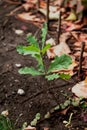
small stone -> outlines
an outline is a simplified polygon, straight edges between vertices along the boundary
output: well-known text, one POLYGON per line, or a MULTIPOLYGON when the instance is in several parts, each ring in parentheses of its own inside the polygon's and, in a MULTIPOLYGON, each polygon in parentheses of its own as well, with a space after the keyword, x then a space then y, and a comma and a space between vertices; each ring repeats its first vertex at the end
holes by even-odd
POLYGON ((23 34, 23 30, 15 30, 15 33, 19 35, 22 35, 23 34))
POLYGON ((8 116, 9 115, 8 110, 4 110, 6 111, 2 111, 1 115, 6 116, 8 116))
POLYGON ((21 68, 21 64, 15 64, 15 66, 19 68, 20 66, 21 68))
POLYGON ((28 37, 32 35, 32 33, 28 33, 27 36, 28 37))
POLYGON ((25 93, 26 92, 22 89, 18 89, 17 93, 20 95, 24 95, 25 93))

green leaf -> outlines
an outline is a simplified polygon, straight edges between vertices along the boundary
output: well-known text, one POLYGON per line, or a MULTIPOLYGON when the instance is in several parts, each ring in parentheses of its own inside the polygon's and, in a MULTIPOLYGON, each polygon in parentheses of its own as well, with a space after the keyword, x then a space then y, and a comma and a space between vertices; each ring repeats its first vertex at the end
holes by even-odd
POLYGON ((40 50, 34 46, 32 45, 30 46, 18 46, 17 48, 17 52, 20 54, 26 55, 31 54, 33 56, 36 54, 40 54, 40 50))
POLYGON ((66 108, 69 104, 70 106, 71 101, 70 103, 70 100, 66 100, 64 103, 64 105, 66 108))
POLYGON ((37 66, 39 71, 43 72, 44 71, 44 67, 43 60, 41 56, 42 55, 37 54, 33 56, 33 57, 37 60, 38 64, 37 66))
POLYGON ((41 37, 42 39, 42 50, 44 48, 45 40, 46 40, 47 30, 47 23, 44 23, 44 25, 41 31, 42 31, 41 37))
POLYGON ((24 122, 22 126, 21 130, 25 130, 25 129, 27 126, 28 125, 27 122, 24 122))
POLYGON ((50 112, 47 112, 44 117, 46 119, 50 118, 51 114, 50 116, 50 112))
POLYGON ((55 110, 59 110, 60 108, 60 106, 58 105, 53 109, 55 110))
POLYGON ((43 55, 47 52, 46 51, 52 46, 49 44, 48 44, 41 50, 43 51, 41 51, 43 55))
POLYGON ((0 115, 0 130, 14 130, 14 129, 10 120, 8 120, 10 119, 2 115, 0 115))
POLYGON ((67 80, 71 78, 70 74, 66 74, 62 73, 60 74, 60 78, 64 79, 68 79, 67 80))
POLYGON ((87 104, 84 100, 82 103, 81 101, 80 107, 83 108, 87 108, 87 104))
POLYGON ((30 45, 36 46, 35 47, 39 48, 39 44, 37 40, 34 36, 31 35, 27 37, 27 41, 31 44, 30 45))
POLYGON ((61 109, 65 109, 66 107, 66 105, 65 107, 63 103, 60 104, 61 109))
POLYGON ((20 71, 17 71, 21 74, 32 74, 30 75, 35 76, 41 75, 43 74, 34 68, 32 67, 28 68, 30 67, 25 67, 18 70, 20 71))
POLYGON ((56 56, 53 62, 52 61, 48 70, 48 74, 50 72, 53 72, 55 70, 68 69, 69 65, 73 62, 72 61, 71 57, 65 54, 61 55, 60 57, 56 56))
POLYGON ((37 119, 33 119, 35 120, 31 121, 30 125, 31 123, 31 126, 36 126, 37 122, 37 119))
POLYGON ((76 107, 79 106, 80 101, 79 100, 75 100, 73 99, 71 103, 72 103, 72 105, 76 107))
POLYGON ((38 66, 39 70, 43 70, 44 69, 42 57, 41 57, 39 48, 37 48, 32 45, 30 46, 18 46, 17 48, 17 52, 18 50, 19 54, 28 55, 29 54, 37 60, 38 64, 38 66))
POLYGON ((52 80, 56 79, 60 77, 58 74, 50 74, 52 75, 48 75, 44 77, 48 80, 52 80))
POLYGON ((40 113, 37 113, 35 117, 37 120, 40 120, 40 115, 41 117, 40 113))

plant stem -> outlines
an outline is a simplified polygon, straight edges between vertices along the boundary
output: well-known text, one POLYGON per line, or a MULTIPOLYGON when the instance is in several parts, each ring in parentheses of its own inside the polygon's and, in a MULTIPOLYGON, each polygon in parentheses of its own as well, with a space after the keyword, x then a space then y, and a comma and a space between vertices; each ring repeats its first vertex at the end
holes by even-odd
POLYGON ((71 124, 71 120, 73 115, 73 113, 71 113, 69 119, 69 120, 66 124, 65 126, 67 127, 71 124))
POLYGON ((46 18, 47 24, 47 28, 49 31, 49 4, 50 0, 47 0, 47 14, 46 18))
POLYGON ((78 76, 80 77, 81 72, 82 68, 82 63, 83 55, 85 44, 85 42, 82 42, 81 45, 81 51, 80 55, 79 64, 78 76))
POLYGON ((57 30, 58 32, 58 43, 59 45, 59 40, 61 32, 61 10, 59 13, 58 26, 57 30))

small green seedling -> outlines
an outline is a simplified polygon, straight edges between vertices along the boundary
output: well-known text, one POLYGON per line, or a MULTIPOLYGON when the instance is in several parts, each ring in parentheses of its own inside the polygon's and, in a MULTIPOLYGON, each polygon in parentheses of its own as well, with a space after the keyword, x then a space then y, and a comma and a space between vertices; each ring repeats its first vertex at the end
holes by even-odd
POLYGON ((67 69, 68 67, 72 62, 72 60, 70 56, 64 54, 59 57, 57 55, 52 62, 50 64, 48 68, 46 66, 44 62, 44 56, 46 52, 50 47, 50 44, 45 45, 45 43, 47 32, 47 25, 45 22, 44 26, 41 31, 42 31, 41 36, 41 45, 39 45, 38 41, 35 37, 31 35, 27 37, 27 40, 29 44, 28 46, 17 46, 17 51, 19 54, 26 55, 31 55, 37 62, 37 66, 35 67, 26 67, 19 69, 19 73, 22 74, 31 74, 32 76, 36 76, 43 75, 49 80, 51 80, 59 78, 59 77, 63 79, 69 79, 70 77, 71 76, 67 74, 67 75, 63 73, 62 74, 54 73, 52 72, 56 70, 67 69))
POLYGON ((42 114, 38 113, 34 116, 36 117, 31 121, 30 125, 31 123, 31 126, 36 126, 38 121, 39 119, 40 121, 41 115, 42 114))

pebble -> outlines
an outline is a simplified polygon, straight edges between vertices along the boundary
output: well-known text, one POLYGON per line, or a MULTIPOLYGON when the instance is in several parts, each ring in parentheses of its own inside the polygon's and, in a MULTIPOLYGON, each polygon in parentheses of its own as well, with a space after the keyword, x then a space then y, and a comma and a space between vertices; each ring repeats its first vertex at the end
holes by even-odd
POLYGON ((26 92, 22 89, 18 89, 17 94, 22 95, 26 94, 24 93, 26 92))
POLYGON ((15 64, 15 66, 19 68, 20 66, 21 68, 21 64, 15 64))
POLYGON ((4 110, 6 111, 2 111, 1 115, 8 116, 9 115, 8 110, 4 110))
POLYGON ((23 34, 23 30, 15 30, 15 33, 19 35, 22 35, 23 34))

